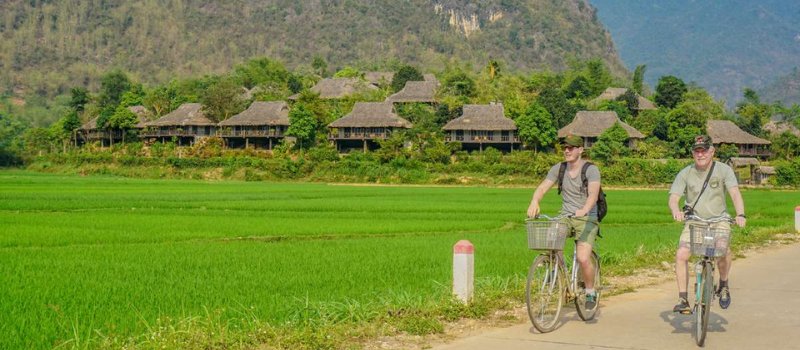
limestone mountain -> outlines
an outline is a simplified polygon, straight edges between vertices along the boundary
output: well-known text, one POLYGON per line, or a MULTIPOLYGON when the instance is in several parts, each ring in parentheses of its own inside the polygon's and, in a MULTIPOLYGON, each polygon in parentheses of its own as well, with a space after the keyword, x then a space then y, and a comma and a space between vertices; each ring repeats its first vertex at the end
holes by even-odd
POLYGON ((374 1, 370 0, 153 0, 131 1, 86 0, 7 0, 0 2, 0 84, 0 95, 29 95, 52 96, 67 92, 71 87, 82 86, 95 89, 102 74, 114 68, 121 68, 139 82, 160 83, 176 78, 228 72, 236 64, 259 55, 283 61, 289 68, 310 71, 313 58, 323 58, 329 73, 346 65, 367 69, 387 69, 406 62, 428 70, 438 69, 451 59, 484 67, 489 60, 499 60, 511 71, 565 68, 570 59, 602 58, 615 74, 625 72, 609 34, 599 22, 588 0, 491 0, 476 2, 437 0, 374 1))

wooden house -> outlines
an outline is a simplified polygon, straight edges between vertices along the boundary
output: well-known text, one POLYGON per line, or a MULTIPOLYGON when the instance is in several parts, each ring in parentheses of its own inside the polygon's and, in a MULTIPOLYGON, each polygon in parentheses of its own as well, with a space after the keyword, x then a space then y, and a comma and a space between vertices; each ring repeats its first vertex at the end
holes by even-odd
POLYGON ((571 123, 562 128, 558 132, 558 137, 563 138, 570 134, 581 136, 584 140, 584 147, 588 149, 596 142, 601 134, 607 129, 618 123, 625 129, 629 137, 627 144, 628 147, 635 148, 637 140, 644 139, 644 135, 634 128, 620 120, 615 111, 579 111, 571 123))
POLYGON ((463 150, 477 150, 481 151, 486 147, 491 147, 505 151, 510 151, 518 147, 520 143, 517 133, 517 127, 514 121, 504 116, 503 104, 490 104, 488 105, 464 105, 462 115, 448 122, 443 128, 446 142, 461 142, 463 150))
POLYGON ((174 138, 179 145, 193 144, 200 138, 215 135, 217 123, 207 118, 202 110, 202 105, 198 103, 187 103, 182 105, 177 109, 167 114, 156 120, 144 124, 144 129, 140 132, 140 137, 145 138, 153 138, 162 141, 168 141, 174 138))
POLYGON ((411 128, 412 124, 395 113, 392 103, 384 102, 357 102, 350 113, 328 125, 329 131, 329 140, 335 144, 337 150, 342 151, 355 148, 360 148, 365 150, 377 148, 377 140, 389 138, 394 131, 411 128))
POLYGON ((268 102, 256 101, 251 104, 248 109, 218 124, 218 135, 224 139, 227 146, 232 147, 247 147, 251 145, 257 148, 271 149, 284 138, 289 125, 289 109, 287 103, 283 101, 276 101, 268 102))
POLYGON ((737 146, 740 157, 750 157, 767 158, 772 154, 769 149, 770 141, 752 135, 742 130, 732 122, 727 120, 708 120, 706 125, 708 137, 710 136, 714 144, 718 149, 721 145, 730 144, 737 146))
MULTIPOLYGON (((110 129, 101 129, 97 127, 99 117, 95 117, 84 124, 78 129, 76 142, 81 143, 101 142, 101 146, 109 146, 115 143, 122 142, 126 140, 125 134, 127 134, 128 130, 110 129)), ((139 133, 150 115, 150 112, 143 106, 137 105, 126 107, 137 117, 137 123, 134 127, 135 133, 139 133)))

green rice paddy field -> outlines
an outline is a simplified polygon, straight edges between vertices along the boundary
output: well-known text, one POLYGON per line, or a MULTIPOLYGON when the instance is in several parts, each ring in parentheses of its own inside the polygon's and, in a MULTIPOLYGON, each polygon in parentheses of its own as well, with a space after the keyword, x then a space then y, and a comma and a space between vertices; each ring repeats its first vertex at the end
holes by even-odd
MULTIPOLYGON (((368 322, 394 308, 408 309, 449 298, 451 288, 452 246, 460 239, 474 242, 477 294, 506 293, 522 302, 524 276, 535 253, 527 249, 523 219, 533 188, 363 186, 305 183, 214 182, 68 176, 6 170, 0 172, 0 348, 101 347, 105 344, 146 344, 159 327, 198 317, 218 320, 227 331, 259 325, 303 326, 325 317, 341 322, 368 322)), ((607 190, 610 210, 599 246, 607 274, 624 274, 671 257, 680 228, 667 212, 667 190, 607 190)), ((796 192, 743 190, 751 228, 735 239, 740 244, 792 229, 794 208, 799 198, 796 192)), ((552 190, 544 201, 544 213, 556 213, 559 201, 552 190)))

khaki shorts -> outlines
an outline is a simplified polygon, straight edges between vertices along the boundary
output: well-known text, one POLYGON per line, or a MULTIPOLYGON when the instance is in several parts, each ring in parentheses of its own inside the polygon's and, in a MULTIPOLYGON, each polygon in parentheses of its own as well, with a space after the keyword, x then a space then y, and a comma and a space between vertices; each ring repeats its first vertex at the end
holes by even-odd
MULTIPOLYGON (((678 247, 685 247, 688 249, 690 245, 690 226, 694 224, 695 225, 699 224, 697 222, 687 221, 684 226, 679 240, 678 247)), ((710 223, 712 229, 723 229, 730 230, 730 224, 727 222, 719 222, 715 223, 710 223)))
POLYGON ((564 218, 560 220, 568 226, 568 236, 573 237, 578 241, 587 243, 594 246, 594 242, 599 231, 599 223, 596 217, 592 216, 588 216, 584 217, 574 218, 570 217, 564 218))

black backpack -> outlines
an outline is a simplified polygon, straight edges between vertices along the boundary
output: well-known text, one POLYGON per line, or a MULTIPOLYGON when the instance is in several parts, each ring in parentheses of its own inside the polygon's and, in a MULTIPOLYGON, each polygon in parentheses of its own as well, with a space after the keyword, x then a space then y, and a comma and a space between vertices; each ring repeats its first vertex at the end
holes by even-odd
MULTIPOLYGON (((598 219, 598 222, 602 222, 607 213, 607 207, 606 196, 604 192, 601 187, 598 194, 598 198, 596 203, 598 219)), ((586 177, 586 172, 589 166, 594 164, 590 162, 585 162, 582 167, 581 171, 581 175, 582 183, 581 190, 588 193, 588 181, 586 177)), ((562 190, 562 185, 566 170, 567 166, 567 162, 561 162, 558 177, 558 194, 561 194, 562 190)))

